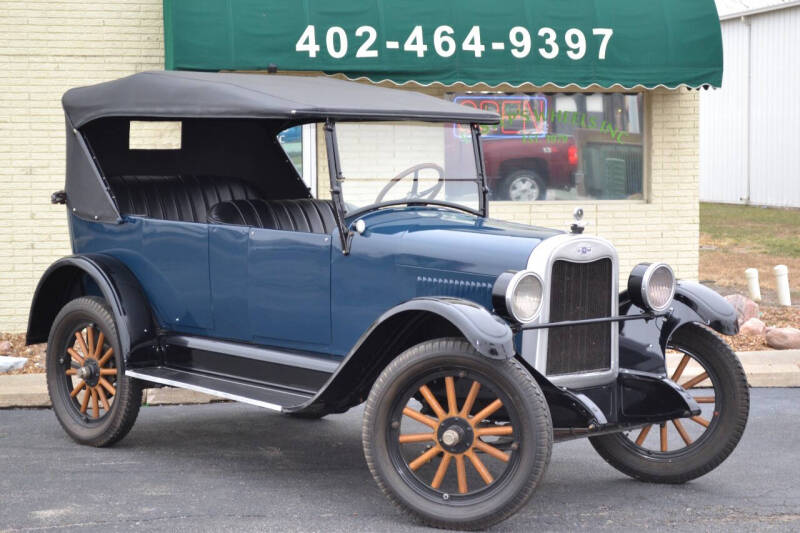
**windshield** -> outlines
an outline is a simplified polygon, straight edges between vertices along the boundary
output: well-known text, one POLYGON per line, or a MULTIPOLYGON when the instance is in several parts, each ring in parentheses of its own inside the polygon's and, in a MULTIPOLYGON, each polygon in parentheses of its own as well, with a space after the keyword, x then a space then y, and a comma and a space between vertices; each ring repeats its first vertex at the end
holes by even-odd
POLYGON ((410 122, 395 122, 367 123, 349 122, 336 124, 336 131, 341 169, 344 180, 341 184, 346 213, 352 213, 374 205, 389 202, 415 202, 447 203, 475 211, 479 211, 481 186, 478 176, 471 130, 467 124, 437 124, 410 122))

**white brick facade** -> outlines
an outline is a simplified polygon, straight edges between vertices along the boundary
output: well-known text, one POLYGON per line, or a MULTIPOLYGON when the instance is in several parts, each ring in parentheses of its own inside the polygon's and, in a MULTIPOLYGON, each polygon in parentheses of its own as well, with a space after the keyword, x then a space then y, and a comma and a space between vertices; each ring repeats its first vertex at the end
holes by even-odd
MULTIPOLYGON (((64 121, 60 103, 61 95, 69 88, 113 79, 138 71, 163 68, 162 0, 128 0, 124 2, 90 2, 79 0, 17 2, 1 0, 0 9, 0 227, 0 331, 16 332, 25 330, 32 293, 43 271, 57 258, 70 253, 64 207, 49 204, 49 195, 64 184, 64 121)), ((650 152, 645 201, 581 201, 590 224, 588 232, 608 238, 619 248, 623 277, 637 261, 662 260, 670 262, 682 278, 697 278, 698 262, 698 93, 684 90, 648 92, 646 103, 650 152)), ((565 228, 576 202, 516 203, 497 202, 491 205, 492 216, 526 223, 565 228)), ((324 148, 318 151, 320 196, 327 196, 327 164, 324 148)), ((429 93, 442 95, 443 90, 428 89, 429 93)))
POLYGON ((113 79, 139 71, 163 68, 162 0, 132 0, 108 2, 91 2, 83 0, 39 1, 14 1, 2 0, 0 4, 0 185, 0 327, 0 331, 16 332, 25 330, 32 295, 41 273, 56 259, 70 253, 69 240, 64 207, 50 205, 49 198, 51 193, 64 187, 65 155, 65 129, 60 97, 69 88, 113 79))

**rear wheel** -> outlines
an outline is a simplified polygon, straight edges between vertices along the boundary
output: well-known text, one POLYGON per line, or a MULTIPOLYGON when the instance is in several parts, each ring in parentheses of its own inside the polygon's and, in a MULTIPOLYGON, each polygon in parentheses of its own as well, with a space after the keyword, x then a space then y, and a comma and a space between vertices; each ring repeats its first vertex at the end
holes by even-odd
POLYGON ((737 445, 745 428, 749 410, 749 392, 745 374, 735 354, 726 343, 710 330, 698 325, 687 325, 675 332, 668 347, 667 358, 668 375, 691 394, 702 409, 701 415, 646 426, 638 430, 590 438, 591 443, 597 451, 611 466, 632 477, 648 482, 681 483, 697 478, 711 471, 724 461, 737 445))
POLYGON ((527 502, 546 470, 552 446, 552 426, 548 409, 541 391, 531 375, 515 361, 491 361, 477 353, 463 339, 437 339, 412 347, 397 358, 381 374, 370 392, 364 415, 362 438, 366 460, 379 486, 392 501, 428 525, 451 529, 481 529, 506 519, 527 502))
POLYGON ((92 297, 81 297, 66 304, 55 318, 48 340, 46 360, 48 390, 56 417, 68 434, 78 443, 101 447, 111 445, 126 435, 135 421, 141 404, 142 393, 139 381, 124 376, 124 366, 119 345, 116 327, 110 311, 101 299, 92 297))

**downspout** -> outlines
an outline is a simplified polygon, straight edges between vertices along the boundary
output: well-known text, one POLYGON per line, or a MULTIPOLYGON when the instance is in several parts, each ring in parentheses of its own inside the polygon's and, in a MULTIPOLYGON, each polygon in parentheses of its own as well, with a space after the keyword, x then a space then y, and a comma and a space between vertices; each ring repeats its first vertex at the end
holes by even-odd
POLYGON ((747 51, 746 66, 747 78, 745 100, 745 127, 744 129, 746 137, 745 163, 746 181, 746 195, 744 198, 744 203, 749 206, 751 199, 751 153, 752 135, 750 130, 751 118, 751 84, 752 78, 751 67, 752 51, 751 28, 750 18, 742 15, 741 21, 746 27, 747 51))

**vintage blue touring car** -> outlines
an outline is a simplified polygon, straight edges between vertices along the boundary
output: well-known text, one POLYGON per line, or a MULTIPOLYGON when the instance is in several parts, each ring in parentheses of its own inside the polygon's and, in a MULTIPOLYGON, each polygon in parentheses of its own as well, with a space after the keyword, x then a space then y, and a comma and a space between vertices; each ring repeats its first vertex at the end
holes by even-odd
POLYGON ((554 441, 587 436, 602 457, 625 474, 650 482, 682 483, 711 471, 731 453, 745 429, 749 404, 747 382, 735 355, 714 331, 734 335, 738 327, 735 312, 719 295, 695 283, 676 281, 669 266, 659 263, 637 265, 620 291, 617 252, 608 241, 584 233, 579 211, 568 233, 488 219, 487 190, 481 154, 480 125, 497 123, 500 117, 424 95, 325 78, 220 73, 144 72, 115 81, 69 90, 63 97, 67 129, 66 189, 53 194, 53 202, 66 204, 74 255, 58 260, 43 275, 32 303, 27 341, 48 343, 47 378, 55 414, 67 433, 79 443, 107 447, 123 437, 134 425, 145 387, 172 386, 196 390, 309 419, 342 412, 365 402, 362 439, 367 463, 381 489, 399 506, 430 526, 479 529, 503 520, 525 504, 544 474, 554 441), (315 198, 281 145, 281 132, 303 124, 322 124, 330 185, 330 199, 315 198), (178 139, 168 146, 143 147, 133 129, 164 124, 178 139))

